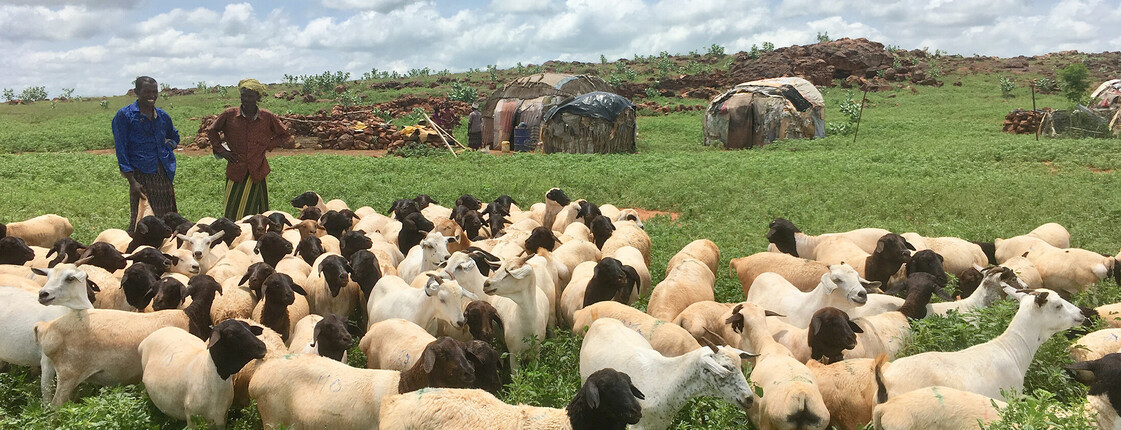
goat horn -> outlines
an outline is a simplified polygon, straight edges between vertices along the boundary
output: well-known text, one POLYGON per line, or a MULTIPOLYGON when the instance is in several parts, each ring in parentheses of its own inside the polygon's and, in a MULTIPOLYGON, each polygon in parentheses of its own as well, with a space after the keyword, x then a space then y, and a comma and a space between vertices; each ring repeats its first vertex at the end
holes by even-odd
POLYGON ((79 266, 87 263, 92 260, 93 260, 94 256, 90 255, 92 256, 87 256, 79 259, 73 263, 75 266, 79 266))

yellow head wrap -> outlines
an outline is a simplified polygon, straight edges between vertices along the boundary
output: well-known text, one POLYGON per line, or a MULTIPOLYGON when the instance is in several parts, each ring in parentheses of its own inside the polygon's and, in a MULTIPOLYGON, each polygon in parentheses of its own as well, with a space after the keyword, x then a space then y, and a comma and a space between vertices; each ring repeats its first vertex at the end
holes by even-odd
POLYGON ((244 79, 239 82, 238 87, 247 89, 258 92, 261 97, 263 97, 266 95, 267 87, 255 79, 244 79))

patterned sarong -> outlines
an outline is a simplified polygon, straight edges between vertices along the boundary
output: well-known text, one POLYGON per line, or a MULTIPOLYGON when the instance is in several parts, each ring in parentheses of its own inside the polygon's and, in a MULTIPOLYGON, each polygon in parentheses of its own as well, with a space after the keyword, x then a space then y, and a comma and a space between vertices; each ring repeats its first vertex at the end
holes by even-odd
POLYGON ((254 184, 247 174, 244 180, 237 182, 226 179, 224 217, 237 221, 247 215, 260 214, 269 210, 267 185, 266 180, 254 184))
MULTIPOLYGON (((162 165, 159 165, 157 172, 150 174, 134 171, 134 177, 141 185, 156 216, 161 216, 166 213, 177 212, 177 207, 173 183, 169 178, 162 165)), ((137 217, 140 195, 130 191, 130 219, 128 231, 130 234, 137 221, 137 217)))

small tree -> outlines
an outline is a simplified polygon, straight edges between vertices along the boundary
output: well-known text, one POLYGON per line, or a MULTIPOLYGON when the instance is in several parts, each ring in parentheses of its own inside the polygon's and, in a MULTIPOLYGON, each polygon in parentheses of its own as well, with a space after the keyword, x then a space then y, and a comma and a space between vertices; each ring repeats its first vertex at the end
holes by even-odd
POLYGON ((772 52, 775 48, 774 44, 770 42, 762 42, 762 51, 765 52, 772 52))
POLYGON ((1015 83, 1007 77, 1000 77, 1000 86, 1003 98, 1009 98, 1013 97, 1012 92, 1016 87, 1015 83))
POLYGON ((19 98, 26 102, 31 102, 35 101, 44 100, 47 98, 47 92, 44 86, 32 86, 24 89, 21 93, 19 98))
POLYGON ((1089 85, 1089 70, 1083 63, 1073 63, 1059 72, 1059 85, 1065 96, 1069 100, 1073 103, 1079 103, 1083 100, 1086 90, 1089 85))
POLYGON ((708 48, 706 55, 710 56, 723 57, 725 54, 725 49, 723 46, 716 44, 711 44, 708 48))
POLYGON ((7 101, 11 101, 17 98, 16 97, 16 96, 13 89, 8 88, 4 88, 3 91, 3 96, 6 102, 7 101))
POLYGON ((828 32, 818 32, 816 38, 818 42, 829 42, 832 40, 828 34, 828 32))

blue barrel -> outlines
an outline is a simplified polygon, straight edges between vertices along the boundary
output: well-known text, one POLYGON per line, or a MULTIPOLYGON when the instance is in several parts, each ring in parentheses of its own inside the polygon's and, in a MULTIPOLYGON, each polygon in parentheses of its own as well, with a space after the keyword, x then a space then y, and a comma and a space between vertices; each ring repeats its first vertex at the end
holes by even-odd
POLYGON ((513 132, 513 151, 529 152, 534 149, 530 142, 530 130, 527 128, 515 128, 513 132))

